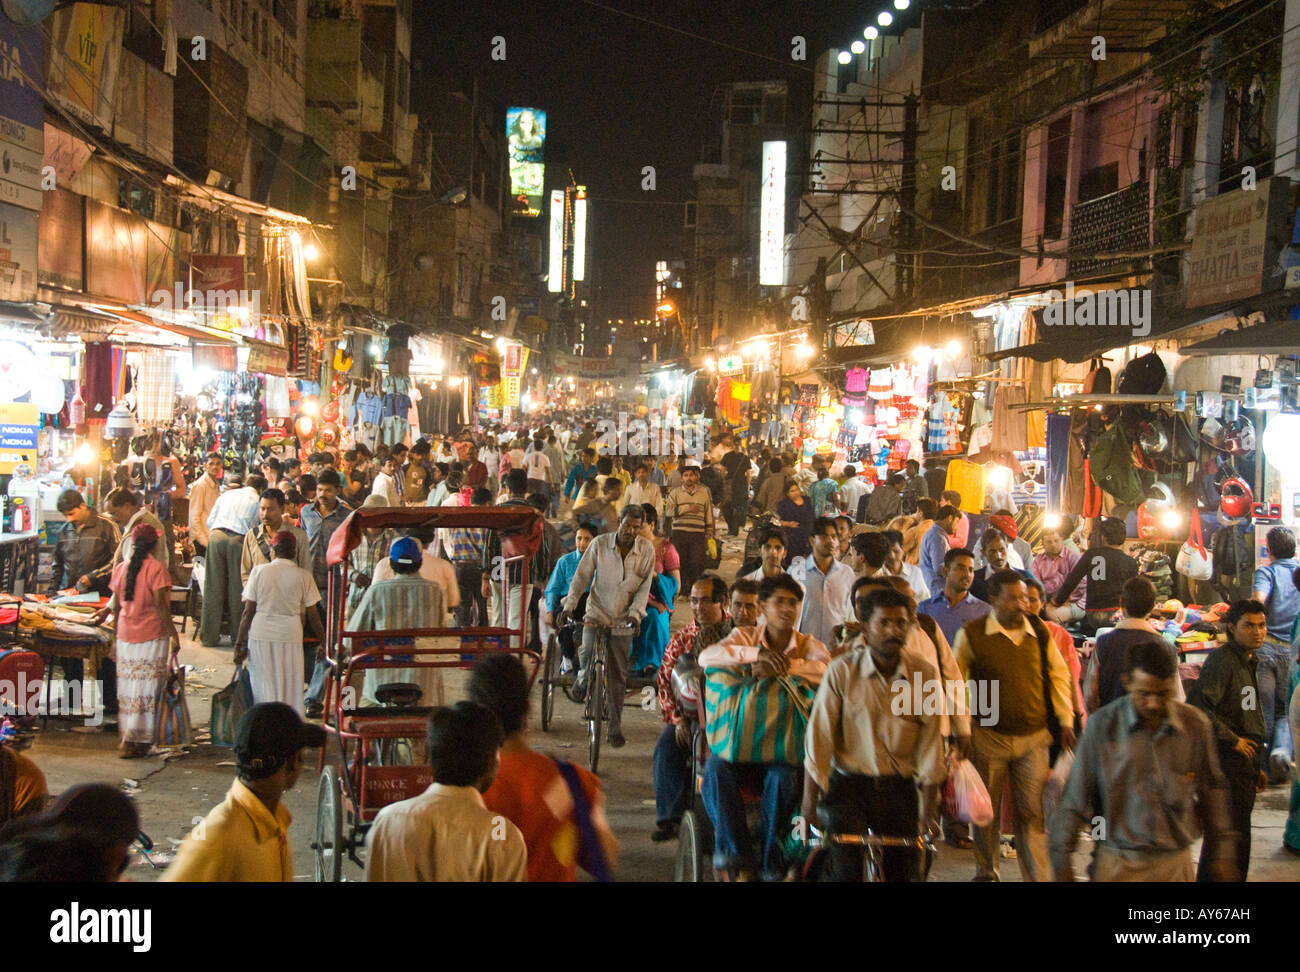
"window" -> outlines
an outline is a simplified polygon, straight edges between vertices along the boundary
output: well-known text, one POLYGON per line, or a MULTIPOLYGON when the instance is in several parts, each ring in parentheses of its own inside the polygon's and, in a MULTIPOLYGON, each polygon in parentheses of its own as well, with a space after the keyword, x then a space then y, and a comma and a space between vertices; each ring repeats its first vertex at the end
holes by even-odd
POLYGON ((1045 239, 1055 240, 1060 238, 1063 230, 1063 221, 1068 190, 1067 177, 1071 123, 1071 116, 1067 115, 1048 125, 1046 152, 1047 163, 1045 209, 1043 233, 1045 239))
POLYGON ((397 76, 397 104, 399 109, 404 112, 408 110, 408 105, 410 74, 410 65, 406 58, 399 56, 397 76))

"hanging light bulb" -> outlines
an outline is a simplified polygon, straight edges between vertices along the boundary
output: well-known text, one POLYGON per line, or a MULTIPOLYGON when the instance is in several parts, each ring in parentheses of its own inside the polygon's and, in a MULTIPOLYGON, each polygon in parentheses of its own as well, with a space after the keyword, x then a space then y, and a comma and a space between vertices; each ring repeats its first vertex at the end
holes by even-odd
POLYGON ((891 25, 893 21, 893 15, 887 11, 882 11, 878 14, 877 21, 881 27, 887 27, 891 25))
POLYGON ((910 0, 893 0, 894 8, 900 11, 903 11, 908 9, 910 5, 910 0))
POLYGON ((1062 523, 1062 517, 1057 513, 1046 513, 1043 518, 1043 526, 1047 529, 1055 529, 1060 527, 1062 523))
POLYGON ((854 40, 851 45, 851 50, 854 55, 861 55, 865 50, 865 43, 861 40, 854 40))
POLYGON ((864 39, 873 40, 879 36, 879 31, 877 27, 872 25, 865 28, 863 32, 864 39))
POLYGON ((841 50, 838 54, 837 59, 839 64, 846 65, 850 63, 852 57, 849 51, 841 50))

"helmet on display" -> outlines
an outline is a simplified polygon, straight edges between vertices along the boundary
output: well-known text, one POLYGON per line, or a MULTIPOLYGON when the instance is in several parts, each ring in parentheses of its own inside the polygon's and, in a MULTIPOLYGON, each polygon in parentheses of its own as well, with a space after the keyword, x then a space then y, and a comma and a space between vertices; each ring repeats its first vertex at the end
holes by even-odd
POLYGON ((1168 435, 1163 429, 1149 421, 1144 421, 1139 424, 1137 440, 1142 452, 1147 455, 1163 453, 1168 449, 1169 443, 1168 435))
POLYGON ((1254 424, 1250 418, 1243 416, 1229 424, 1226 429, 1224 448, 1235 456, 1241 456, 1254 451, 1256 447, 1256 437, 1254 424))
POLYGON ((345 373, 351 370, 353 363, 353 359, 346 349, 340 348, 336 350, 333 363, 335 372, 341 373, 345 373))
POLYGON ((1250 515, 1254 499, 1250 486, 1241 477, 1235 477, 1223 483, 1220 505, 1220 522, 1227 526, 1240 522, 1250 515))
POLYGON ((692 652, 682 652, 672 672, 672 684, 676 697, 690 712, 694 712, 700 698, 700 688, 701 672, 692 652))
POLYGON ((1150 513, 1154 515, 1173 508, 1175 504, 1175 499, 1171 488, 1165 483, 1157 482, 1146 490, 1146 501, 1143 505, 1148 507, 1150 513))
POLYGON ((1136 512, 1137 530, 1138 539, 1149 540, 1157 536, 1160 532, 1160 525, 1155 511, 1150 508, 1153 501, 1148 500, 1139 505, 1136 512))

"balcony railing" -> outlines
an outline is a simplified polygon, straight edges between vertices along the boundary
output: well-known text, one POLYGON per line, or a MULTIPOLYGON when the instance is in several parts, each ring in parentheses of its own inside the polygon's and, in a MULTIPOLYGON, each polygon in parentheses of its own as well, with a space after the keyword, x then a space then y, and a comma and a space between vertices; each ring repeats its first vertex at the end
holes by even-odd
MULTIPOLYGON (((1136 182, 1128 187, 1097 198, 1076 204, 1071 211, 1069 246, 1070 252, 1137 251, 1150 247, 1150 209, 1149 190, 1146 182, 1136 182)), ((1127 266, 1130 261, 1085 259, 1070 259, 1068 266, 1070 278, 1091 276, 1127 266)))

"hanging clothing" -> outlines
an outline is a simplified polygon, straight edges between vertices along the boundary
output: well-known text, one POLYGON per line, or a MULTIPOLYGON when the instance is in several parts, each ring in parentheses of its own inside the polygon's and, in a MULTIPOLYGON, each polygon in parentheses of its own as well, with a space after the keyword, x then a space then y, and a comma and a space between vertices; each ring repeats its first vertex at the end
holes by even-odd
POLYGON ((999 384, 996 389, 994 397, 992 426, 993 430, 992 450, 996 452, 1010 452, 1023 451, 1029 447, 1026 413, 1022 410, 1013 410, 1010 406, 1026 402, 1024 387, 1017 385, 999 384))
POLYGON ((965 513, 977 514, 982 511, 984 504, 984 467, 961 459, 954 459, 949 462, 945 484, 945 490, 953 490, 961 495, 960 509, 965 513))
POLYGON ((170 424, 174 418, 176 394, 175 360, 172 355, 165 353, 147 353, 142 356, 139 372, 139 386, 137 390, 137 417, 141 424, 150 425, 163 423, 170 424))
POLYGON ((1046 419, 1047 457, 1047 489, 1046 510, 1066 512, 1068 506, 1068 475, 1070 463, 1070 416, 1062 414, 1045 414, 1046 419))
POLYGON ((858 368, 851 368, 847 370, 845 388, 846 394, 855 395, 865 395, 868 388, 868 373, 866 369, 858 368))
POLYGON ((292 417, 288 383, 288 379, 284 377, 267 375, 265 381, 265 399, 267 418, 272 419, 286 419, 292 417))
POLYGON ((82 394, 85 403, 87 421, 92 424, 105 422, 108 415, 115 405, 113 374, 113 346, 107 342, 93 342, 85 345, 83 370, 85 378, 82 394))

